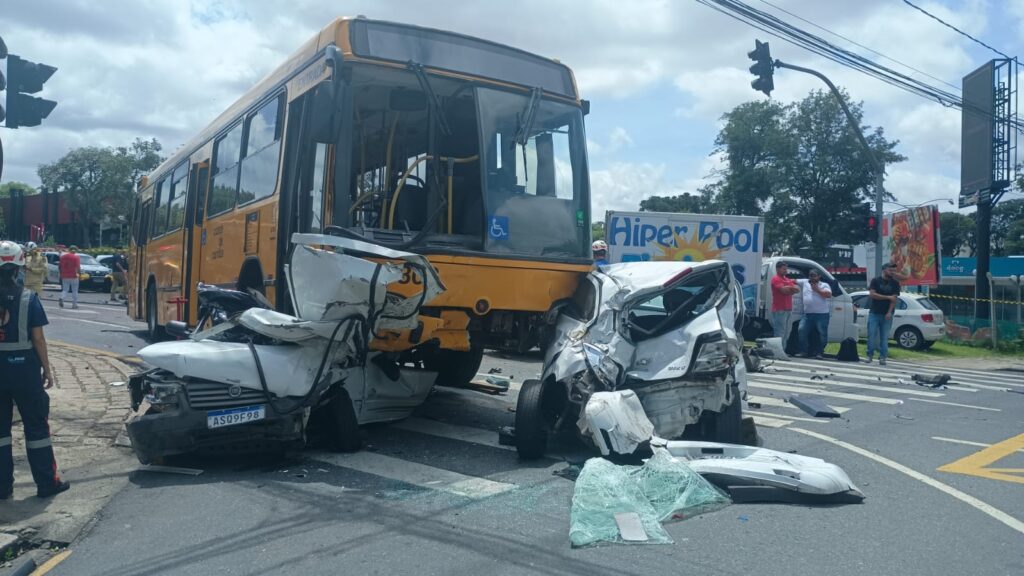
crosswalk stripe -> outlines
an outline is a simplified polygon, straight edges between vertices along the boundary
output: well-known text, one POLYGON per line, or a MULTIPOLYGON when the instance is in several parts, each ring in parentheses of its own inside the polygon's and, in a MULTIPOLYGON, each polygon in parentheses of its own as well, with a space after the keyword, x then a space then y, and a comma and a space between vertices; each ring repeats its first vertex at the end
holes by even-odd
MULTIPOLYGON (((764 406, 780 407, 795 410, 801 410, 796 406, 783 400, 777 398, 766 396, 748 395, 748 402, 759 403, 764 406)), ((835 411, 841 414, 848 412, 851 408, 845 407, 831 406, 835 411)))
POLYGON ((371 452, 364 451, 348 454, 323 453, 314 455, 315 459, 334 465, 430 489, 441 491, 474 499, 480 499, 503 493, 515 489, 515 485, 462 474, 418 463, 371 452))
POLYGON ((793 423, 791 420, 787 420, 770 417, 758 416, 753 416, 753 419, 756 425, 772 428, 781 428, 793 423))
POLYGON ((391 427, 418 433, 477 444, 504 450, 515 450, 514 446, 506 446, 499 443, 497 432, 473 427, 450 424, 444 422, 417 417, 411 417, 392 424, 391 427))
MULTIPOLYGON (((911 378, 910 374, 903 372, 896 372, 879 368, 872 370, 855 368, 843 366, 816 366, 798 365, 802 367, 793 366, 789 368, 791 371, 808 373, 810 369, 814 369, 818 374, 822 374, 830 372, 837 374, 850 375, 876 381, 880 378, 883 380, 896 381, 902 379, 909 382, 911 378)), ((956 376, 952 375, 951 383, 969 384, 968 381, 958 380, 956 376)), ((932 375, 921 372, 917 372, 923 375, 932 375)))
MULTIPOLYGON (((869 383, 882 382, 889 382, 895 385, 900 384, 901 379, 905 385, 916 385, 908 375, 888 375, 882 376, 878 374, 841 368, 837 368, 829 372, 823 371, 812 372, 794 367, 785 372, 781 371, 764 374, 777 377, 784 377, 786 373, 809 378, 815 374, 823 376, 823 380, 814 380, 823 384, 844 382, 839 377, 844 377, 853 381, 865 380, 869 383), (831 373, 836 377, 829 377, 831 373), (858 376, 863 372, 864 376, 858 376)), ((955 387, 948 390, 972 393, 979 391, 975 388, 965 388, 955 387)), ((1003 390, 1002 388, 990 387, 983 385, 976 385, 997 390, 1003 390)), ((879 386, 877 384, 868 384, 863 385, 879 386)), ((934 391, 924 395, 936 394, 934 391)), ((883 389, 889 389, 885 386, 880 386, 883 389)), ((959 383, 963 385, 970 385, 965 383, 959 383)))
POLYGON ((908 398, 908 400, 938 404, 959 407, 988 411, 1001 412, 1001 409, 965 404, 952 402, 940 401, 918 398, 908 398))
POLYGON ((896 399, 840 392, 835 392, 830 390, 818 389, 814 389, 789 385, 776 384, 752 380, 748 382, 748 386, 786 392, 790 392, 800 394, 810 394, 838 398, 855 401, 867 402, 890 405, 896 405, 902 402, 896 399))
MULTIPOLYGON (((932 398, 938 398, 946 396, 942 393, 915 389, 907 389, 876 385, 856 383, 843 381, 835 378, 829 378, 821 382, 821 386, 833 385, 848 388, 853 388, 874 391, 878 391, 895 394, 927 397, 932 398)), ((767 376, 759 374, 748 375, 748 380, 752 378, 763 379, 783 384, 795 384, 784 377, 775 375, 767 376)))
POLYGON ((794 421, 824 423, 828 423, 830 419, 824 418, 814 418, 800 417, 785 415, 779 415, 775 414, 748 410, 744 414, 762 417, 779 417, 787 420, 794 421))
MULTIPOLYGON (((980 370, 975 371, 964 369, 941 366, 928 366, 917 364, 901 362, 894 362, 890 360, 886 367, 881 367, 876 364, 864 366, 873 366, 877 371, 893 374, 893 369, 908 373, 918 373, 924 375, 930 375, 949 374, 953 380, 965 383, 980 380, 1024 388, 1021 382, 1024 378, 1024 374, 1016 378, 1011 374, 980 370)), ((828 364, 802 363, 816 368, 823 368, 832 366, 834 364, 828 364)), ((903 375, 897 371, 895 374, 903 375)))

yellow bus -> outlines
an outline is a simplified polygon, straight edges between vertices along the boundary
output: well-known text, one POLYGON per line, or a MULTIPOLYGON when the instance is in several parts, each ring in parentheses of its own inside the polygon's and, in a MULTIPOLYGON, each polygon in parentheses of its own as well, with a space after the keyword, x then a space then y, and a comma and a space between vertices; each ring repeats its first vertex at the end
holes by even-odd
MULTIPOLYGON (((293 232, 315 232, 344 235, 427 255, 448 289, 422 309, 417 330, 377 335, 371 347, 432 366, 453 381, 466 381, 475 374, 484 348, 526 350, 540 342, 546 314, 573 293, 581 277, 590 270, 591 211, 583 118, 590 105, 580 97, 571 70, 560 62, 489 41, 444 31, 362 18, 337 18, 141 181, 133 216, 128 315, 147 322, 151 337, 158 337, 165 322, 178 319, 194 325, 197 317, 196 283, 262 291, 278 311, 291 312, 284 272, 293 232)), ((415 294, 419 279, 410 273, 393 290, 415 294)))

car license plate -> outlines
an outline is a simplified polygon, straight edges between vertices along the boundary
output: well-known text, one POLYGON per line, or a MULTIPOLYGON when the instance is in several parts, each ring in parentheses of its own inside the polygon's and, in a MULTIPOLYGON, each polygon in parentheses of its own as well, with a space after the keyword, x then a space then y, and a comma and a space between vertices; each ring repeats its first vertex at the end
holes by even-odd
POLYGON ((266 412, 265 405, 256 405, 236 408, 208 411, 207 416, 208 428, 215 428, 246 423, 265 419, 266 412))

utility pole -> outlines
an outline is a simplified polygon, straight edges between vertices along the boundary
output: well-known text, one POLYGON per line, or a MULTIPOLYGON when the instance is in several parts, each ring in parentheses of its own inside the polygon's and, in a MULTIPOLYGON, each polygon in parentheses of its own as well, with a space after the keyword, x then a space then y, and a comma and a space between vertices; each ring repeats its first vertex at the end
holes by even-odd
POLYGON ((751 82, 752 88, 770 96, 770 92, 774 89, 773 72, 775 68, 784 68, 812 75, 822 80, 829 88, 847 117, 850 129, 857 138, 873 168, 875 175, 875 221, 877 225, 874 276, 881 276, 883 235, 884 171, 884 166, 871 149, 858 123, 838 89, 824 74, 811 69, 784 63, 777 59, 772 62, 768 43, 755 40, 755 49, 748 53, 748 57, 755 62, 750 68, 751 73, 758 77, 751 82))

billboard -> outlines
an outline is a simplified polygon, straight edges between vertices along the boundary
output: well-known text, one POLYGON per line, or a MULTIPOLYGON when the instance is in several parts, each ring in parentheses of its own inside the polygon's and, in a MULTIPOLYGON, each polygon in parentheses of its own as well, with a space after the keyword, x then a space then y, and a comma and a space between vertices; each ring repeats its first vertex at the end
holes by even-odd
POLYGON ((883 262, 890 262, 896 265, 896 272, 901 278, 901 284, 906 286, 935 285, 939 284, 941 263, 940 255, 939 212, 934 206, 921 206, 888 214, 882 219, 883 233, 883 262))
POLYGON ((961 159, 961 195, 969 196, 981 190, 989 190, 993 185, 993 155, 995 88, 995 60, 987 63, 963 78, 962 134, 961 159))

